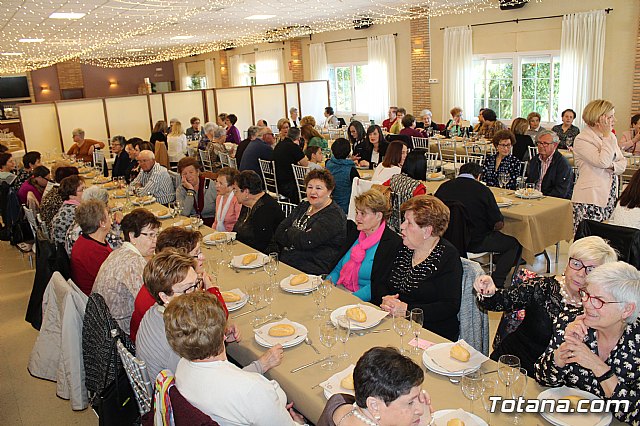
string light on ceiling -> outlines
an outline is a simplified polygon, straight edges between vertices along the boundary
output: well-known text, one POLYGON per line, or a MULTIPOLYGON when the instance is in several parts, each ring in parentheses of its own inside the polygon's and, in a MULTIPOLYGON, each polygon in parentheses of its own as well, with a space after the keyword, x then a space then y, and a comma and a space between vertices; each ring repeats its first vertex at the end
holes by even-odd
POLYGON ((70 60, 106 67, 128 67, 175 59, 230 48, 285 40, 323 32, 353 29, 355 19, 368 19, 375 24, 385 24, 404 20, 455 14, 473 13, 498 7, 498 0, 399 0, 350 0, 346 2, 328 2, 324 0, 289 0, 285 3, 279 0, 131 0, 78 0, 72 4, 48 0, 4 0, 5 14, 0 14, 0 73, 17 73, 44 67, 70 60), (48 19, 52 13, 72 13, 84 16, 79 19, 48 19), (264 19, 244 19, 253 16, 271 16, 264 19))

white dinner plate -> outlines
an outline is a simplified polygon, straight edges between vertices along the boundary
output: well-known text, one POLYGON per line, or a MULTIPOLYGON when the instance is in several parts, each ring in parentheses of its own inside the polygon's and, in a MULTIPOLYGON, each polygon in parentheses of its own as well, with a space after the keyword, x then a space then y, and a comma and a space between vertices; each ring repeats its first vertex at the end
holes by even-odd
MULTIPOLYGON (((427 351, 432 348, 437 348, 445 345, 450 346, 455 345, 455 342, 448 342, 434 345, 424 351, 422 357, 423 363, 427 369, 434 373, 448 377, 461 377, 464 370, 454 371, 449 371, 438 365, 431 357, 427 351)), ((481 364, 475 367, 470 367, 469 370, 473 371, 477 371, 481 366, 481 364)))
MULTIPOLYGON (((606 426, 610 424, 613 418, 612 414, 608 412, 604 413, 555 413, 541 412, 540 415, 550 423, 556 426, 606 426)), ((597 396, 585 391, 579 389, 563 386, 556 388, 550 388, 540 393, 537 397, 538 400, 560 399, 570 395, 575 395, 589 400, 599 399, 597 396)))
POLYGON ((258 256, 256 260, 247 265, 243 265, 242 262, 243 259, 246 254, 250 254, 252 253, 248 253, 237 256, 234 256, 231 262, 231 266, 238 269, 251 269, 258 268, 263 266, 268 256, 261 253, 256 253, 258 256))
POLYGON ((242 297, 241 298, 240 300, 236 302, 225 303, 229 312, 232 312, 240 309, 246 305, 249 299, 248 295, 242 292, 242 291, 238 289, 234 289, 232 290, 228 290, 242 297))
POLYGON ((543 197, 543 193, 539 191, 535 190, 531 193, 527 193, 526 190, 519 189, 521 190, 515 190, 515 196, 526 199, 534 199, 543 197))
POLYGON ((308 275, 309 279, 308 281, 304 283, 299 285, 293 286, 290 283, 291 280, 295 275, 292 274, 280 281, 280 288, 286 292, 297 294, 303 294, 308 293, 317 288, 320 283, 320 281, 317 276, 312 275, 308 275))
POLYGON ((131 200, 132 204, 137 205, 146 205, 153 204, 156 200, 155 196, 150 196, 150 198, 140 197, 136 197, 131 200))
MULTIPOLYGON (((447 415, 452 412, 457 411, 453 409, 449 409, 445 410, 439 410, 433 413, 434 422, 435 426, 441 426, 436 422, 441 418, 447 415)), ((480 417, 474 414, 465 411, 466 415, 467 415, 473 419, 475 423, 475 426, 488 426, 488 424, 480 417)), ((474 426, 472 425, 465 425, 468 426, 474 426)), ((447 425, 442 425, 445 426, 447 425)))
POLYGON ((356 323, 355 321, 351 321, 350 328, 353 330, 362 330, 371 328, 377 326, 389 313, 368 305, 353 304, 355 305, 347 305, 336 309, 330 314, 330 318, 333 324, 337 326, 337 317, 341 315, 346 315, 347 309, 354 307, 359 307, 363 309, 367 315, 367 321, 361 324, 356 323))
MULTIPOLYGON (((300 330, 299 336, 294 339, 287 342, 281 344, 283 348, 289 348, 298 345, 303 342, 306 338, 308 334, 307 328, 303 325, 292 321, 292 323, 295 327, 297 332, 300 330)), ((258 335, 254 333, 254 337, 256 341, 259 345, 270 349, 273 345, 266 341, 258 335)), ((279 322, 275 322, 268 325, 274 325, 279 322)))
POLYGON ((444 174, 440 173, 439 173, 437 177, 431 177, 428 175, 426 176, 426 180, 429 181, 440 181, 446 179, 446 177, 444 174))
POLYGON ((214 245, 223 240, 219 241, 215 240, 210 239, 212 238, 214 234, 225 234, 226 238, 226 241, 232 241, 236 239, 236 232, 225 232, 215 231, 203 237, 203 242, 208 245, 214 245))
POLYGON ((163 215, 156 214, 159 213, 157 211, 153 213, 157 215, 158 220, 159 219, 166 219, 171 218, 171 214, 170 211, 167 211, 167 213, 163 215))

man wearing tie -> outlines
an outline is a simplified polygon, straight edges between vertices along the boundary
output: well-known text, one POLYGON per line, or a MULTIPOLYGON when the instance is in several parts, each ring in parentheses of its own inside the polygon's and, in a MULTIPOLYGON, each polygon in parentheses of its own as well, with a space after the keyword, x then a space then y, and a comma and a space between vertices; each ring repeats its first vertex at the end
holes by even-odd
POLYGON ((299 128, 300 126, 298 110, 296 107, 291 107, 290 110, 291 127, 295 128, 299 128))

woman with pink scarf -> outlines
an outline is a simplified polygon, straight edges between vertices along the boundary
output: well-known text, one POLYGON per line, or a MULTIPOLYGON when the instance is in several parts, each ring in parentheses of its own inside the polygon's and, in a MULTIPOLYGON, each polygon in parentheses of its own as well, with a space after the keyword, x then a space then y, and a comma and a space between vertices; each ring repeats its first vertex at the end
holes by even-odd
POLYGON ((355 198, 356 213, 355 224, 348 220, 345 252, 329 276, 332 281, 352 292, 363 301, 371 301, 371 288, 381 287, 388 280, 391 267, 397 253, 402 245, 402 239, 393 231, 387 227, 386 222, 392 212, 388 199, 379 191, 372 189, 360 195, 355 198))

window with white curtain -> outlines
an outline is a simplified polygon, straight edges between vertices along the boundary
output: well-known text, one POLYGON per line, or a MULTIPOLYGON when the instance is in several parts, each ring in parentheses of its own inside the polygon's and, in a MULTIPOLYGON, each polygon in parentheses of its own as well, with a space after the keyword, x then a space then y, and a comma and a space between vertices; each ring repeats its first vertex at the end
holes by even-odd
POLYGON ((244 86, 256 85, 256 67, 255 63, 241 63, 240 66, 240 73, 241 85, 244 86))
POLYGON ((490 55, 480 55, 474 56, 473 64, 474 74, 474 111, 465 115, 469 117, 475 115, 481 107, 493 109, 500 120, 510 120, 516 117, 526 117, 530 112, 537 111, 542 117, 542 121, 549 122, 555 122, 560 120, 558 103, 560 83, 560 65, 559 52, 555 51, 540 52, 512 53, 490 55))
POLYGON ((358 62, 360 63, 342 64, 329 64, 330 95, 331 105, 334 105, 336 114, 350 114, 365 115, 369 113, 368 107, 369 103, 367 84, 367 72, 368 66, 366 62, 358 62))

